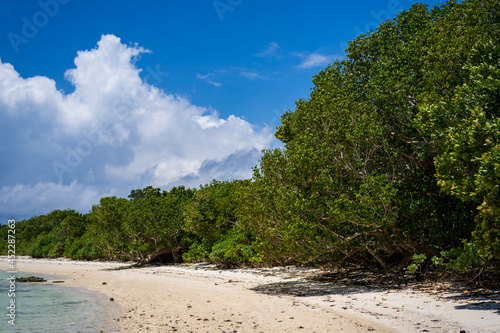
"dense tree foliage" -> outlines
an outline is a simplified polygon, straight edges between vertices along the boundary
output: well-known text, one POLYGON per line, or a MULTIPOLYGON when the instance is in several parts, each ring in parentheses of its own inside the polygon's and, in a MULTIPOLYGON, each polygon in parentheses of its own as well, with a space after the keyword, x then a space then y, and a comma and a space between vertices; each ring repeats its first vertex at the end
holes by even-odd
MULTIPOLYGON (((34 257, 59 257, 63 256, 72 257, 78 259, 97 259, 102 257, 97 250, 92 237, 91 224, 87 215, 83 215, 73 210, 56 210, 48 214, 35 217, 22 221, 16 223, 16 238, 18 241, 16 245, 16 254, 21 255, 28 255, 34 257)), ((3 253, 7 253, 7 242, 3 243, 7 238, 7 231, 6 226, 2 226, 1 232, 5 234, 0 245, 3 253)))
POLYGON ((254 236, 242 228, 239 222, 238 211, 240 204, 238 200, 238 194, 250 184, 249 180, 244 181, 236 180, 231 182, 214 180, 209 184, 200 187, 185 212, 185 230, 193 235, 191 248, 184 255, 184 259, 188 261, 201 261, 209 260, 223 266, 232 266, 259 262, 260 258, 254 248, 254 236))
POLYGON ((435 160, 437 181, 444 190, 466 202, 472 202, 479 206, 479 213, 476 218, 475 240, 480 244, 481 252, 489 258, 500 259, 500 142, 498 118, 500 113, 500 33, 498 30, 487 38, 476 43, 472 49, 464 68, 468 72, 464 82, 455 89, 451 97, 432 100, 421 109, 421 127, 432 135, 436 153, 435 160))
POLYGON ((235 194, 238 182, 222 182, 215 180, 212 183, 202 186, 196 193, 192 202, 188 205, 185 213, 186 219, 185 229, 199 238, 202 246, 209 254, 212 246, 219 240, 237 223, 237 219, 235 211, 236 207, 235 194))
POLYGON ((461 239, 469 239, 474 228, 478 248, 491 259, 498 256, 498 166, 498 66, 499 2, 472 0, 459 3, 452 1, 428 11, 425 5, 414 5, 411 9, 384 23, 374 32, 360 36, 348 46, 346 59, 334 63, 314 77, 314 86, 308 100, 299 100, 295 109, 284 114, 276 136, 285 143, 285 149, 265 152, 260 167, 254 175, 255 184, 243 219, 255 231, 266 256, 275 263, 300 262, 340 263, 349 261, 386 271, 406 266, 416 252, 434 254, 461 245, 461 239), (474 196, 458 188, 458 183, 468 183, 474 196), (476 207, 481 204, 479 217, 476 207), (466 197, 456 194, 461 190, 466 197))
MULTIPOLYGON (((83 259, 131 259, 142 265, 166 255, 173 261, 211 261, 223 266, 258 264, 317 264, 335 266, 350 263, 385 272, 403 269, 414 260, 411 271, 428 262, 440 265, 448 259, 447 268, 466 269, 472 265, 494 265, 500 263, 500 131, 498 122, 500 106, 500 2, 493 0, 451 1, 431 9, 422 4, 416 4, 393 19, 383 22, 375 31, 360 36, 349 44, 345 58, 330 65, 315 76, 309 99, 296 101, 295 110, 284 113, 275 136, 284 143, 284 149, 265 150, 252 180, 214 181, 195 190, 176 187, 167 192, 150 186, 132 191, 128 198, 104 197, 86 216, 70 210, 57 211, 18 223, 18 252, 34 256, 64 256, 83 259)), ((6 252, 6 237, 2 237, 0 247, 6 252)), ((6 227, 0 227, 0 234, 6 234, 6 227)))
POLYGON ((94 220, 96 230, 98 235, 96 240, 99 247, 108 258, 125 257, 135 261, 140 265, 147 264, 159 256, 169 253, 177 263, 181 260, 181 244, 183 236, 182 227, 184 223, 183 214, 184 206, 194 194, 193 190, 187 190, 182 186, 173 188, 168 192, 148 187, 143 190, 132 191, 130 201, 125 199, 113 197, 102 198, 99 205, 94 206, 90 215, 94 220))

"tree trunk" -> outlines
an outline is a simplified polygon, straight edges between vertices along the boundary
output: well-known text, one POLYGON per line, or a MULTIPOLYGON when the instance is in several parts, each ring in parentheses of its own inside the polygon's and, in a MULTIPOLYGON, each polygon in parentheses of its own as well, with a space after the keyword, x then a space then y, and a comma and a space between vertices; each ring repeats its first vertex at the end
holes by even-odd
POLYGON ((182 261, 183 248, 180 246, 178 246, 178 247, 171 250, 172 256, 175 263, 181 263, 182 261))
POLYGON ((161 255, 169 252, 173 250, 170 249, 157 249, 152 253, 145 256, 137 260, 137 266, 139 267, 149 263, 155 259, 157 257, 161 255))

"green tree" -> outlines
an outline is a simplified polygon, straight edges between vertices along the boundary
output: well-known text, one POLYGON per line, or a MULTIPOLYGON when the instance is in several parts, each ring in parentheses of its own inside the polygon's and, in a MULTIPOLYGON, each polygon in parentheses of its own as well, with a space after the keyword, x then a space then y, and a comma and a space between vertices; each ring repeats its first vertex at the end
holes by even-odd
POLYGON ((416 4, 396 17, 381 24, 375 32, 360 36, 349 44, 345 59, 334 63, 314 77, 314 85, 308 100, 298 100, 295 110, 284 113, 276 135, 285 145, 284 150, 266 151, 254 178, 253 199, 248 197, 248 208, 243 214, 245 224, 255 231, 270 260, 280 262, 327 262, 340 263, 348 260, 385 271, 401 269, 410 261, 414 252, 437 253, 442 249, 461 245, 461 238, 467 238, 474 227, 471 205, 459 201, 448 193, 441 192, 435 178, 435 146, 433 135, 420 126, 421 106, 430 100, 451 100, 455 94, 455 88, 467 81, 468 73, 464 68, 471 50, 480 41, 488 39, 494 29, 498 30, 498 1, 469 0, 460 2, 450 1, 429 11, 425 5, 416 4))
POLYGON ((241 227, 238 216, 239 200, 239 193, 246 190, 250 180, 218 181, 214 179, 211 183, 201 186, 190 203, 186 206, 185 213, 186 219, 185 230, 194 236, 189 251, 184 254, 185 261, 204 261, 209 259, 220 266, 229 267, 258 262, 260 258, 254 248, 254 235, 241 227))
POLYGON ((183 234, 182 228, 184 223, 183 214, 184 205, 190 200, 193 195, 194 191, 180 186, 173 188, 168 192, 150 187, 132 192, 133 200, 129 201, 125 199, 113 197, 102 198, 99 205, 93 206, 92 215, 96 222, 97 240, 98 247, 110 258, 125 257, 136 262, 140 266, 148 263, 163 254, 170 253, 175 261, 181 261, 183 234))
POLYGON ((125 220, 125 226, 124 230, 128 238, 128 245, 129 251, 127 255, 137 261, 138 265, 142 265, 150 262, 159 256, 168 253, 172 254, 174 261, 178 262, 181 260, 183 231, 182 230, 184 223, 183 212, 184 206, 188 201, 192 195, 192 191, 184 189, 184 187, 178 187, 172 189, 168 192, 161 193, 152 189, 145 190, 145 196, 132 201, 125 220))
POLYGON ((95 240, 97 246, 104 256, 110 259, 114 259, 118 256, 126 256, 130 252, 128 247, 129 239, 125 231, 126 227, 125 220, 130 203, 128 200, 114 196, 101 198, 99 204, 93 206, 90 215, 94 223, 97 236, 95 240))
POLYGON ((452 99, 442 99, 421 107, 420 117, 422 129, 430 132, 433 137, 436 154, 435 160, 437 180, 442 189, 466 202, 471 202, 478 206, 477 225, 474 235, 480 252, 489 259, 500 259, 500 130, 499 125, 500 107, 500 33, 497 29, 496 39, 487 42, 481 41, 471 50, 467 64, 464 68, 469 74, 466 82, 457 88, 452 99))
POLYGON ((157 196, 161 196, 164 194, 163 193, 160 188, 154 188, 150 186, 145 187, 147 188, 141 189, 132 190, 130 195, 128 197, 132 200, 143 198, 144 198, 148 195, 152 195, 153 194, 157 196))
POLYGON ((211 183, 204 186, 200 186, 191 202, 186 207, 185 212, 186 220, 185 229, 199 238, 202 246, 209 254, 214 243, 223 237, 227 231, 231 229, 237 222, 236 213, 235 211, 236 207, 235 193, 238 185, 242 181, 221 181, 213 180, 211 183))

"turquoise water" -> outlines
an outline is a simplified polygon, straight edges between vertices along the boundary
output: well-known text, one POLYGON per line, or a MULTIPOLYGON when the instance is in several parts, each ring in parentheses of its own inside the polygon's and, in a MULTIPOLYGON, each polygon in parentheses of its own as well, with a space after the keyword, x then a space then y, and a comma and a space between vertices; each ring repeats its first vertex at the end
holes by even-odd
MULTIPOLYGON (((115 332, 117 327, 103 327, 103 324, 110 315, 110 309, 106 308, 104 299, 96 294, 79 288, 65 287, 58 284, 46 283, 26 283, 16 282, 15 287, 15 297, 9 297, 10 284, 8 280, 9 274, 5 271, 0 270, 0 306, 1 310, 0 325, 0 332, 41 332, 46 333, 50 332, 93 333, 102 331, 107 332, 115 332), (15 326, 8 323, 10 319, 8 306, 11 299, 15 299, 15 326)), ((34 274, 18 272, 17 277, 22 277, 35 275, 50 280, 63 280, 64 278, 43 274, 34 274)))

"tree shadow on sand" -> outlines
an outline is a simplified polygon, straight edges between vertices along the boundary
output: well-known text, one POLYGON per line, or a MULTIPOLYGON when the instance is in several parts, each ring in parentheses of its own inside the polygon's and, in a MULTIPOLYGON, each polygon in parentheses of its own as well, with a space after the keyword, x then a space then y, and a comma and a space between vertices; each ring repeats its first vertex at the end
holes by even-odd
POLYGON ((134 263, 130 262, 128 264, 123 266, 106 268, 100 269, 102 271, 115 271, 132 269, 136 268, 143 269, 147 269, 153 267, 159 267, 172 266, 177 267, 180 265, 176 263, 168 263, 154 262, 142 265, 138 265, 137 263, 133 262, 134 263))
POLYGON ((450 301, 464 303, 466 303, 455 306, 456 309, 470 310, 491 311, 496 314, 500 315, 500 290, 483 290, 477 291, 473 290, 471 291, 467 289, 463 290, 458 289, 456 294, 440 298, 450 301))
POLYGON ((386 275, 368 272, 343 271, 339 272, 323 273, 315 276, 296 280, 259 285, 250 289, 256 292, 269 295, 305 297, 333 295, 348 295, 359 294, 367 292, 409 289, 431 294, 442 300, 452 301, 458 304, 454 307, 458 310, 486 310, 500 315, 500 290, 468 287, 463 285, 450 283, 447 287, 427 281, 423 283, 416 281, 414 276, 408 275, 384 274, 386 275))
POLYGON ((484 301, 476 302, 468 304, 460 305, 459 305, 454 308, 459 309, 470 310, 491 311, 499 316, 500 314, 500 304, 498 301, 490 300, 486 300, 484 301))
POLYGON ((257 292, 270 295, 287 295, 303 297, 312 296, 319 296, 335 294, 351 294, 392 289, 400 289, 414 283, 414 277, 394 274, 386 274, 384 275, 371 272, 359 271, 339 271, 337 272, 329 272, 298 280, 266 284, 257 286, 251 289, 257 292))
POLYGON ((296 281, 292 281, 273 283, 261 285, 250 289, 259 293, 270 295, 282 295, 302 297, 319 296, 338 294, 350 294, 361 293, 373 290, 374 288, 363 286, 334 285, 327 283, 321 283, 305 280, 300 280, 296 281))

